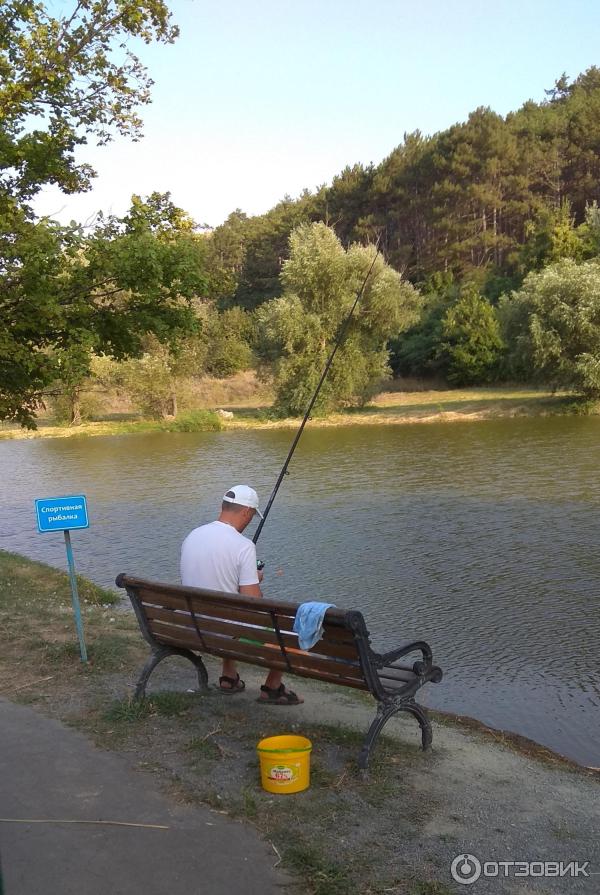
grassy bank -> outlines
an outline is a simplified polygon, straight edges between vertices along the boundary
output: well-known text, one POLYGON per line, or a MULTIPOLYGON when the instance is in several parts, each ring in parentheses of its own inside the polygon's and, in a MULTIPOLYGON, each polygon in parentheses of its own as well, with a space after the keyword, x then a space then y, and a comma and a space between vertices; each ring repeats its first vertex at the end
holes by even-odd
MULTIPOLYGON (((533 751, 523 755, 513 741, 508 749, 487 732, 458 728, 455 721, 435 725, 433 752, 422 754, 412 718, 391 723, 374 751, 370 780, 362 780, 356 772, 356 754, 374 710, 373 700, 338 688, 297 681, 307 703, 293 710, 258 707, 254 701, 261 679, 257 669, 243 667, 248 693, 227 699, 212 688, 208 694, 192 692, 196 682, 191 664, 179 658, 162 664, 153 679, 153 695, 143 703, 132 703, 128 694, 148 652, 132 614, 117 607, 118 596, 82 580, 81 595, 90 662, 84 666, 79 659, 66 575, 40 564, 0 551, 0 628, 3 644, 0 656, 1 694, 82 729, 102 747, 133 755, 139 766, 156 773, 173 800, 203 805, 256 826, 273 848, 274 860, 292 873, 304 895, 447 895, 459 891, 448 874, 452 856, 465 851, 492 857, 498 842, 517 859, 521 841, 533 842, 540 854, 561 855, 566 839, 576 858, 581 841, 590 860, 596 846, 590 836, 599 787, 594 776, 553 759, 551 765, 538 761, 533 751), (292 797, 274 797, 260 788, 255 745, 264 736, 297 731, 309 737, 313 744, 311 789, 292 797), (561 811, 556 810, 555 790, 561 791, 561 811)), ((209 678, 215 682, 219 666, 209 659, 209 678)))
MULTIPOLYGON (((580 412, 582 407, 568 394, 524 388, 471 388, 459 390, 384 391, 377 395, 366 406, 311 419, 311 426, 378 425, 447 422, 570 414, 580 412)), ((245 407, 232 409, 235 417, 227 422, 227 428, 268 428, 297 427, 299 419, 268 419, 268 410, 245 407)), ((591 408, 586 406, 586 412, 591 412, 591 408)))
MULTIPOLYGON (((587 404, 574 400, 573 395, 525 388, 471 388, 459 390, 386 391, 376 395, 368 405, 311 419, 311 426, 330 426, 408 424, 562 415, 579 413, 594 414, 600 412, 600 406, 587 404)), ((84 423, 78 426, 54 425, 51 419, 41 419, 37 430, 25 430, 11 426, 0 427, 0 439, 134 434, 156 431, 185 432, 214 431, 229 429, 296 428, 300 422, 297 418, 277 419, 271 414, 270 403, 257 403, 247 399, 242 403, 223 403, 220 407, 233 416, 224 418, 217 412, 205 409, 186 412, 174 420, 164 421, 129 418, 123 419, 107 419, 84 423)))
POLYGON ((77 426, 53 424, 51 419, 40 420, 37 429, 33 430, 11 427, 0 428, 0 440, 10 440, 23 438, 91 436, 98 435, 118 435, 154 432, 195 432, 220 431, 223 427, 223 421, 216 412, 208 410, 198 410, 179 415, 176 419, 166 420, 126 419, 109 419, 87 422, 77 426))

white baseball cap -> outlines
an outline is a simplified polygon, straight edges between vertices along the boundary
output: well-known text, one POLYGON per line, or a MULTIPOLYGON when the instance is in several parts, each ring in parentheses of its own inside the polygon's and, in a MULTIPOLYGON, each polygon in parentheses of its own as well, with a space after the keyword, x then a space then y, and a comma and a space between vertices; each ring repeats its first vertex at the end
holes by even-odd
POLYGON ((252 488, 246 485, 236 485, 228 490, 223 497, 223 501, 233 503, 255 509, 262 520, 263 516, 259 509, 259 500, 257 492, 252 488))

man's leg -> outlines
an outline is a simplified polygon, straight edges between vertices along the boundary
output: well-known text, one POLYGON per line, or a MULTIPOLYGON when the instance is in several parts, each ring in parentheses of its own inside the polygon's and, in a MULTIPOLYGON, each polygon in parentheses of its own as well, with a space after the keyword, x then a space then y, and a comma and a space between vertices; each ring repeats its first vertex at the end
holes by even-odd
MULTIPOLYGON (((271 669, 268 674, 264 686, 273 691, 278 689, 282 684, 283 671, 271 669)), ((263 691, 261 693, 261 700, 265 701, 269 701, 269 695, 263 691)), ((303 703, 305 699, 295 694, 298 703, 303 703)), ((288 691, 284 688, 284 692, 290 692, 288 691)), ((295 702, 290 704, 297 704, 295 702)))
POLYGON ((275 670, 271 669, 265 681, 265 685, 270 689, 277 689, 280 685, 282 681, 283 673, 279 670, 275 670))
MULTIPOLYGON (((228 678, 234 681, 237 680, 238 675, 237 666, 234 660, 230 659, 223 659, 222 664, 222 678, 228 678)), ((224 690, 237 689, 228 681, 220 680, 220 687, 224 690)))

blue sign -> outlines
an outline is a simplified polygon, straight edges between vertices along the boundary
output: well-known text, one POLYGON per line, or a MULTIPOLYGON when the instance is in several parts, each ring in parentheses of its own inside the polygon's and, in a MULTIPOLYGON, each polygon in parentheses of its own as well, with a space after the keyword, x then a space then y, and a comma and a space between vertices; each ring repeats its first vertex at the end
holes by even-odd
POLYGON ((89 527, 86 499, 82 494, 76 496, 54 497, 35 500, 38 528, 39 532, 64 531, 75 529, 81 529, 89 527))

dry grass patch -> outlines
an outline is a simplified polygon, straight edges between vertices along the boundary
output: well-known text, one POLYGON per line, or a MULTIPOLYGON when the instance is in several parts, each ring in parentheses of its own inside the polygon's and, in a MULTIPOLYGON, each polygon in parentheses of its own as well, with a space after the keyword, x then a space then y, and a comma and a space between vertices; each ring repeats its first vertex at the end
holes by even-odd
POLYGON ((78 687, 78 679, 105 672, 122 670, 144 654, 134 619, 119 609, 120 596, 78 576, 78 585, 89 663, 81 663, 71 601, 70 583, 66 574, 43 564, 28 560, 18 555, 0 551, 0 635, 4 644, 0 656, 1 694, 14 699, 30 698, 30 691, 43 692, 48 681, 65 688, 78 687))

